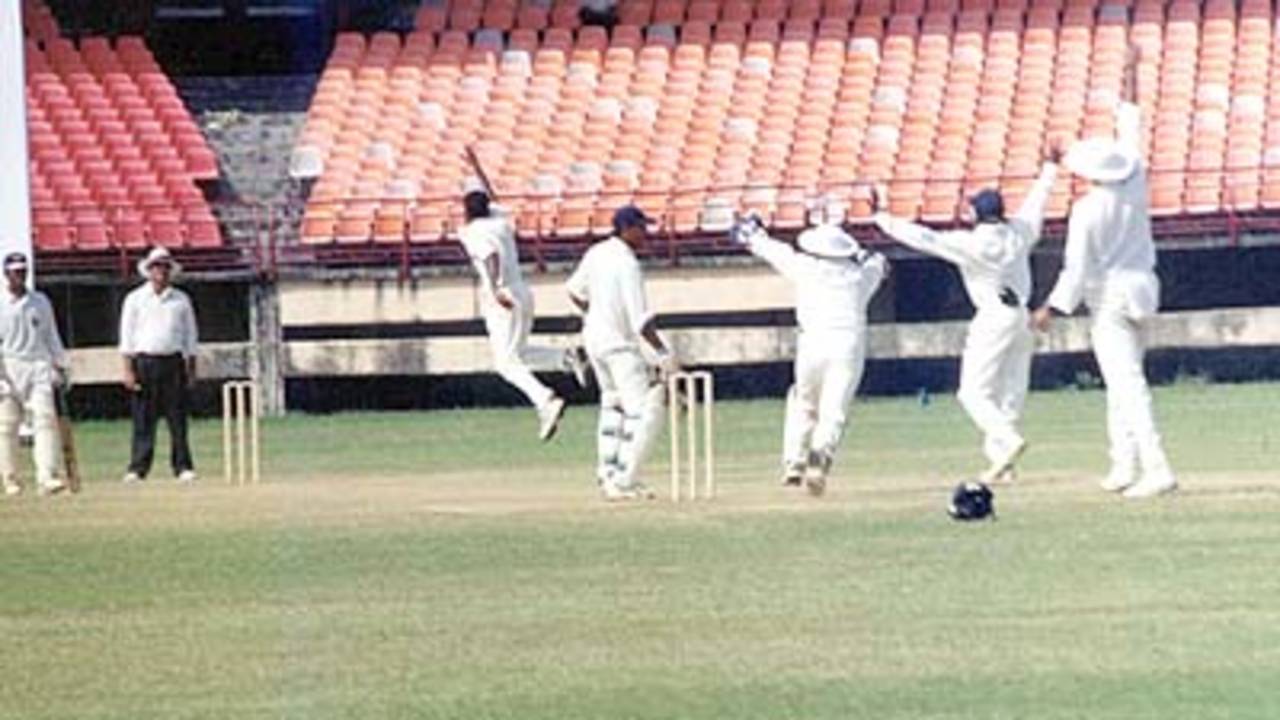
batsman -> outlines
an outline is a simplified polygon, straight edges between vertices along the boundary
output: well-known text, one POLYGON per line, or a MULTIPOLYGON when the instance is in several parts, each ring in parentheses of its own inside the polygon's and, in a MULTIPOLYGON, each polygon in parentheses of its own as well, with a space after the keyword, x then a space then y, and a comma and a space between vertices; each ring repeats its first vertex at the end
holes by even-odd
POLYGON ((68 356, 58 332, 51 303, 43 293, 28 288, 27 279, 29 265, 26 255, 12 252, 3 259, 3 270, 7 283, 7 290, 0 311, 0 350, 4 375, 0 388, 0 476, 6 496, 22 493, 16 469, 18 427, 25 410, 31 413, 34 430, 34 453, 37 491, 42 495, 51 495, 67 489, 62 477, 63 457, 55 398, 67 379, 68 356))

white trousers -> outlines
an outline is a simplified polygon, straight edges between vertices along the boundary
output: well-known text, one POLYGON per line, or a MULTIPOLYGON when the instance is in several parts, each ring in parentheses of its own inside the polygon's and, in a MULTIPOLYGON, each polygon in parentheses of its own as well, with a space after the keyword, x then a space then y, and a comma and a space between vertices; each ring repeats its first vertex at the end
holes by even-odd
POLYGON ((1141 334, 1142 324, 1130 319, 1120 308, 1104 307, 1096 310, 1091 330, 1093 350, 1106 387, 1108 431, 1113 472, 1131 475, 1139 471, 1146 473, 1169 472, 1169 466, 1154 419, 1151 394, 1144 375, 1143 362, 1145 351, 1141 334))
POLYGON ((0 474, 5 480, 12 481, 17 478, 18 430, 25 410, 31 412, 34 435, 34 456, 37 483, 48 486, 62 473, 63 465, 61 442, 58 430, 55 397, 55 375, 52 365, 46 361, 28 361, 8 358, 3 361, 5 381, 0 389, 0 474))
POLYGON ((664 412, 664 386, 652 379, 648 364, 639 349, 623 349, 590 358, 600 392, 600 416, 598 426, 597 476, 600 481, 610 483, 617 487, 629 487, 638 480, 641 467, 662 427, 664 412))
POLYGON ((783 444, 783 467, 794 467, 805 464, 810 451, 820 451, 833 458, 844 434, 850 405, 860 383, 865 365, 865 335, 840 335, 833 337, 805 334, 799 339, 794 367, 795 378, 787 397, 783 444))
POLYGON ((990 463, 1003 459, 1010 445, 1021 438, 1018 427, 1027 394, 1034 341, 1028 322, 1028 314, 1025 308, 997 306, 983 309, 975 316, 969 327, 961 362, 960 377, 957 399, 983 435, 983 451, 990 463))
POLYGON ((520 390, 536 408, 541 409, 554 397, 554 392, 534 377, 533 370, 563 370, 565 353, 561 349, 529 345, 528 341, 534 318, 533 296, 526 288, 513 290, 517 305, 508 311, 495 303, 489 304, 483 310, 485 324, 493 356, 494 369, 503 379, 520 390))

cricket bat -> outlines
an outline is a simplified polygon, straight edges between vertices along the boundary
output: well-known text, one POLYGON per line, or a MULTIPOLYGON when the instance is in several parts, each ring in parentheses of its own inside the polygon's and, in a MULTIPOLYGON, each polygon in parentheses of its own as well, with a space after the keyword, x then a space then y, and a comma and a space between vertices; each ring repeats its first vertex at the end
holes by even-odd
POLYGON ((486 193, 494 200, 498 199, 493 186, 490 180, 472 146, 468 145, 465 148, 466 158, 483 185, 486 193))
POLYGON ((79 471, 73 432, 69 411, 66 388, 60 385, 55 392, 55 399, 59 434, 64 461, 67 488, 70 493, 78 493, 81 488, 81 479, 79 471))

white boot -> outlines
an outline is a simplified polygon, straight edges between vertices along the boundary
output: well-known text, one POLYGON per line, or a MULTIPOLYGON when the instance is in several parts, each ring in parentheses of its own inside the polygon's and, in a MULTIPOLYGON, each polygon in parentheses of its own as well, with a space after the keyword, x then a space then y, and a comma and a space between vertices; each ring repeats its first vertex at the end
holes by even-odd
POLYGON ((1130 467, 1118 466, 1114 465, 1108 474, 1099 484, 1104 491, 1111 492, 1121 492, 1131 487, 1136 482, 1135 471, 1130 467))
POLYGON ((804 462, 789 462, 785 465, 781 483, 784 487, 799 487, 802 485, 806 467, 804 462))
POLYGON ((4 494, 11 497, 18 495, 22 492, 22 486, 13 477, 5 476, 2 480, 4 494))
POLYGON ((1002 438, 995 444, 998 448, 991 465, 981 478, 982 482, 987 483, 995 482, 1007 471, 1011 469, 1027 448, 1027 442, 1021 436, 1014 434, 1006 438, 1002 438))
POLYGON ((1171 471, 1164 469, 1144 474, 1141 480, 1129 486, 1123 493, 1123 497, 1127 499, 1144 499, 1169 493, 1177 489, 1178 485, 1176 479, 1171 471))
POLYGON ((831 456, 826 452, 815 450, 810 452, 804 478, 805 486, 811 496, 818 497, 825 493, 828 476, 832 462, 831 456))
POLYGON ((553 397, 538 412, 540 424, 539 437, 541 441, 547 442, 555 435, 565 410, 565 401, 558 397, 553 397))
POLYGON ((60 493, 66 489, 65 483, 59 479, 55 479, 48 483, 38 485, 38 494, 42 496, 48 496, 60 493))

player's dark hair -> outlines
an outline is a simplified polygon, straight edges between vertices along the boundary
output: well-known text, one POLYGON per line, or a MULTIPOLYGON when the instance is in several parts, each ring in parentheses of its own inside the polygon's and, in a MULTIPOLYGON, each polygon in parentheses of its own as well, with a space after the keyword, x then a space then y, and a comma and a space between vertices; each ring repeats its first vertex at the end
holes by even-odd
POLYGON ((489 217, 491 213, 490 204, 490 197, 486 192, 479 190, 475 190, 467 193, 464 197, 463 201, 466 218, 469 221, 480 218, 485 218, 489 217))

